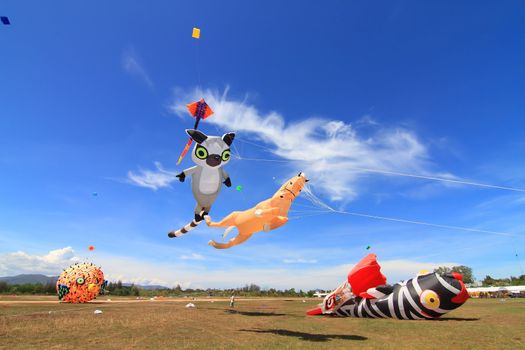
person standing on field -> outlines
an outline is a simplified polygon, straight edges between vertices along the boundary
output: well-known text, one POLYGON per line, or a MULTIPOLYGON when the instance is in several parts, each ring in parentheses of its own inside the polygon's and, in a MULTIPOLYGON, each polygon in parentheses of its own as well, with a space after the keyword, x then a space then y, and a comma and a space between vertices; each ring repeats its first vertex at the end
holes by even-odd
POLYGON ((230 307, 233 308, 234 306, 235 301, 235 297, 233 294, 230 299, 230 307))

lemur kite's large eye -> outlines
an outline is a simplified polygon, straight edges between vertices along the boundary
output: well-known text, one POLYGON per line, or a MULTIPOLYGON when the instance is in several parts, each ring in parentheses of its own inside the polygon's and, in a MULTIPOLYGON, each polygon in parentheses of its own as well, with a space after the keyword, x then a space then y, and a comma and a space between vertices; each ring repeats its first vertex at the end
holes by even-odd
POLYGON ((230 150, 228 149, 224 151, 223 152, 221 157, 223 161, 228 161, 230 158, 230 150))
POLYGON ((435 292, 431 290, 424 290, 420 296, 420 301, 423 305, 425 307, 432 310, 435 309, 439 308, 440 304, 440 300, 439 297, 436 292, 435 292))
POLYGON ((206 159, 208 156, 208 152, 206 148, 202 146, 198 145, 195 151, 195 153, 196 157, 200 159, 206 159))

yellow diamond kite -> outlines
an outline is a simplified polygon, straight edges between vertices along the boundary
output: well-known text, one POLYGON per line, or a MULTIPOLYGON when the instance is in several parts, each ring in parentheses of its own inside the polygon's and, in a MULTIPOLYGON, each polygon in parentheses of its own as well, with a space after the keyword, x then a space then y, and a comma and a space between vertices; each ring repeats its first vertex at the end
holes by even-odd
POLYGON ((198 39, 200 38, 200 29, 194 27, 192 33, 192 37, 198 39))

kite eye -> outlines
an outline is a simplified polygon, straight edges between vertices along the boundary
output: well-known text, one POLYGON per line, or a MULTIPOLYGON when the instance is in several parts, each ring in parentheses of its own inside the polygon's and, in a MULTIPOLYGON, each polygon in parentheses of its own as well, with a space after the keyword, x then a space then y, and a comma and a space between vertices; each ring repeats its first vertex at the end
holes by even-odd
POLYGON ((228 161, 230 158, 230 150, 227 150, 223 151, 221 158, 222 158, 222 161, 228 161))
POLYGON ((420 301, 423 305, 425 308, 433 310, 439 308, 440 304, 440 300, 438 294, 431 290, 426 290, 424 291, 423 291, 420 297, 420 301))
POLYGON ((334 307, 335 301, 336 301, 334 296, 332 296, 327 299, 325 304, 327 309, 330 309, 334 307))
POLYGON ((76 284, 83 285, 85 283, 85 279, 83 277, 79 277, 80 278, 77 278, 76 282, 78 283, 76 284))
POLYGON ((208 152, 206 148, 202 146, 198 146, 195 151, 195 154, 198 159, 206 159, 208 156, 208 152))

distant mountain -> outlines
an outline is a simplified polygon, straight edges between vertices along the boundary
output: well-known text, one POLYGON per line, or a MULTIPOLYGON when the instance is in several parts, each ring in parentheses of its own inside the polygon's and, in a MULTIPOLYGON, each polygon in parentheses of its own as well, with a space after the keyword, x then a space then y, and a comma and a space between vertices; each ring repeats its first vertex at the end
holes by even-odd
MULTIPOLYGON (((165 289, 169 289, 169 287, 158 285, 149 285, 145 286, 141 285, 135 285, 137 288, 147 290, 154 290, 165 289)), ((124 283, 121 285, 125 286, 129 286, 127 287, 134 285, 131 283, 124 283)))
POLYGON ((19 274, 21 275, 14 276, 0 277, 0 282, 7 282, 7 284, 28 284, 26 283, 33 284, 46 284, 50 283, 51 284, 55 284, 59 276, 48 276, 40 274, 19 274))

